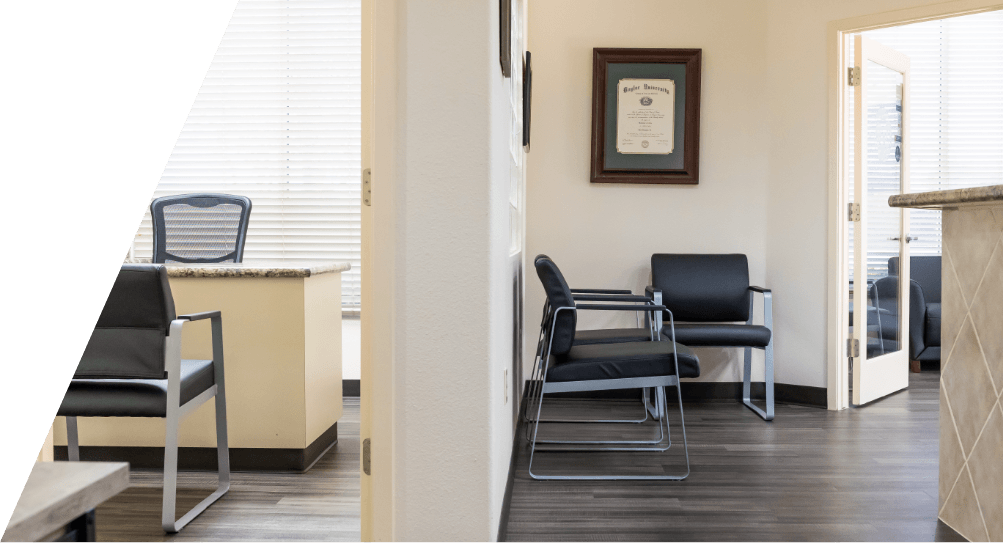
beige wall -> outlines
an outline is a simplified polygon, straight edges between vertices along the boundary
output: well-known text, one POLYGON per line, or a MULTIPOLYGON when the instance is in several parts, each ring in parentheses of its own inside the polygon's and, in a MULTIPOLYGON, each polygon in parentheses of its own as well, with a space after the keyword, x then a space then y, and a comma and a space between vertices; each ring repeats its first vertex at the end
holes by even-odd
MULTIPOLYGON (((768 171, 767 111, 763 75, 766 65, 764 34, 767 24, 763 1, 681 0, 580 1, 539 0, 529 3, 530 47, 534 64, 532 130, 532 151, 528 156, 527 191, 527 321, 524 352, 535 352, 537 317, 545 296, 532 266, 532 257, 542 252, 554 258, 572 287, 643 289, 649 282, 649 258, 655 252, 741 252, 749 255, 751 282, 763 285, 765 274, 768 171), (592 65, 593 47, 703 48, 700 185, 696 186, 660 186, 589 184, 592 65)), ((702 380, 740 381, 739 350, 705 349, 699 352, 702 362, 702 380)), ((634 315, 580 315, 582 328, 634 325, 634 315)))
MULTIPOLYGON (((649 258, 653 252, 743 252, 749 256, 751 281, 774 290, 775 370, 778 383, 826 387, 826 307, 828 186, 827 177, 827 62, 826 26, 830 21, 934 3, 926 0, 644 0, 602 1, 537 0, 530 5, 530 49, 534 54, 533 149, 528 161, 528 254, 549 253, 562 268, 572 286, 640 289, 649 281, 649 258), (595 47, 703 48, 701 148, 701 181, 697 187, 590 185, 588 172, 591 107, 591 49, 595 47)), ((739 350, 701 349, 702 380, 735 381, 740 379, 739 350)), ((543 304, 543 293, 530 265, 527 282, 527 315, 535 313, 543 304)), ((604 317, 583 317, 583 326, 596 327, 634 322, 632 317, 604 317)), ((533 351, 537 329, 529 325, 524 344, 533 351)))
POLYGON ((507 404, 504 373, 512 361, 512 270, 509 251, 509 83, 499 73, 498 2, 408 2, 404 0, 373 0, 372 20, 372 80, 367 94, 373 102, 372 118, 363 123, 370 140, 363 156, 373 161, 373 205, 364 216, 364 236, 373 235, 364 260, 363 312, 362 436, 372 439, 373 475, 363 477, 363 536, 381 540, 493 540, 496 535, 510 457, 513 432, 511 405, 507 404))

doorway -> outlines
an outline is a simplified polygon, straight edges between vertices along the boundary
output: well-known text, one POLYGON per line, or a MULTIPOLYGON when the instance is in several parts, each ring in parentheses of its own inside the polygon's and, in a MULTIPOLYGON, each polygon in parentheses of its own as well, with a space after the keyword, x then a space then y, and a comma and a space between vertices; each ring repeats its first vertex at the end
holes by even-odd
POLYGON ((1001 13, 999 5, 976 8, 967 1, 930 7, 831 23, 831 67, 842 76, 831 86, 831 201, 837 204, 831 230, 831 262, 837 263, 830 284, 832 297, 828 392, 830 410, 862 405, 907 386, 907 359, 912 370, 938 371, 940 356, 940 212, 920 210, 900 211, 884 205, 889 196, 901 192, 925 192, 999 183, 1001 132, 1001 13), (907 76, 902 83, 894 82, 896 71, 889 66, 891 57, 898 55, 908 60, 907 76), (855 307, 864 308, 859 331, 853 328, 855 307), (886 367, 868 373, 868 367, 884 361, 886 367), (866 98, 869 85, 873 88, 874 101, 866 98), (857 206, 865 206, 864 222, 857 206))

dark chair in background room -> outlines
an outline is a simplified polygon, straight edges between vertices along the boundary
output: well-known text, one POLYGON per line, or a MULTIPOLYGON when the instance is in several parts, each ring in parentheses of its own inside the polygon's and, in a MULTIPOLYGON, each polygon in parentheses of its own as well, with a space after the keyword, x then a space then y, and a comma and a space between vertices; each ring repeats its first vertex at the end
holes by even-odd
MULTIPOLYGON (((665 306, 677 320, 687 323, 675 325, 675 341, 689 347, 745 347, 742 398, 743 403, 766 421, 774 419, 774 382, 773 359, 772 299, 770 289, 749 285, 748 258, 743 254, 655 254, 651 257, 652 285, 645 290, 653 299, 655 304, 665 306), (765 411, 754 405, 751 398, 751 351, 754 347, 765 351, 765 411), (753 325, 753 303, 756 292, 763 295, 764 325, 753 325)), ((663 336, 669 337, 672 327, 668 324, 662 327, 663 336)))
MULTIPOLYGON (((921 362, 941 362, 941 256, 910 256, 910 298, 908 344, 912 371, 919 372, 921 362)), ((876 280, 869 296, 876 299, 882 318, 882 328, 881 335, 885 343, 897 340, 898 315, 898 301, 899 257, 891 257, 888 262, 888 276, 876 280)))
POLYGON ((221 194, 187 194, 157 198, 150 205, 153 228, 153 263, 177 262, 182 263, 241 263, 252 204, 248 197, 221 194))
POLYGON ((222 324, 220 311, 212 311, 189 315, 177 315, 164 265, 127 264, 122 266, 57 414, 66 417, 68 459, 76 462, 80 457, 76 417, 157 417, 166 419, 162 525, 165 532, 175 533, 228 491, 230 476, 226 418, 222 324), (215 406, 218 460, 218 488, 179 519, 175 520, 179 426, 183 418, 215 396, 215 406), (211 319, 213 360, 181 360, 182 326, 190 321, 211 319))
MULTIPOLYGON (((643 303, 634 305, 622 303, 578 304, 557 266, 544 255, 535 259, 535 266, 547 296, 547 305, 531 380, 539 384, 532 388, 527 403, 530 413, 527 438, 531 445, 528 472, 533 479, 596 480, 681 480, 689 476, 689 456, 687 449, 680 382, 680 377, 696 377, 700 375, 699 360, 687 347, 656 337, 655 341, 575 345, 577 314, 578 310, 639 311, 654 314, 650 322, 661 322, 665 307, 650 303, 642 297, 643 303), (549 422, 540 418, 544 394, 627 389, 655 388, 655 417, 659 422, 659 438, 655 440, 538 440, 539 424, 549 422), (559 450, 620 451, 667 451, 671 445, 668 415, 666 386, 676 386, 681 422, 686 468, 684 475, 602 475, 542 474, 533 472, 533 461, 535 453, 550 451, 549 447, 557 446, 559 450)), ((667 333, 673 335, 673 315, 668 315, 667 333)))

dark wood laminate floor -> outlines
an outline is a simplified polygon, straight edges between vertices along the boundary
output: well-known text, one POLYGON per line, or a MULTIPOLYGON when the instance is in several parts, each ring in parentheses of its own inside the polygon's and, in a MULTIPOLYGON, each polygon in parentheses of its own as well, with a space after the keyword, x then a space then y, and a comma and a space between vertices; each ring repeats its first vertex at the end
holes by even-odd
MULTIPOLYGON (((101 505, 95 513, 98 541, 244 541, 267 540, 306 541, 358 541, 360 537, 359 429, 359 398, 345 398, 343 416, 338 425, 338 443, 330 450, 306 473, 253 472, 233 472, 230 491, 177 534, 165 534, 160 527, 162 471, 132 469, 130 489, 101 505)), ((180 472, 179 477, 179 515, 210 493, 216 485, 215 472, 180 472)))
MULTIPOLYGON (((866 406, 839 412, 779 403, 775 421, 767 424, 739 403, 715 402, 684 405, 691 472, 685 481, 637 482, 532 481, 527 474, 529 447, 522 439, 519 447, 509 520, 504 534, 507 540, 766 541, 913 541, 960 540, 959 535, 937 520, 938 464, 938 372, 911 374, 910 389, 866 406)), ((568 473, 573 470, 619 469, 635 473, 676 473, 684 468, 677 415, 673 417, 673 453, 538 453, 534 458, 534 472, 568 473)), ((567 400, 554 404, 554 413, 573 414, 584 400, 567 400)), ((597 436, 629 435, 642 429, 607 426, 597 436)), ((581 433, 585 425, 563 425, 581 433)), ((618 410, 635 409, 638 405, 622 405, 618 410)), ((560 429, 550 435, 563 435, 560 429)))

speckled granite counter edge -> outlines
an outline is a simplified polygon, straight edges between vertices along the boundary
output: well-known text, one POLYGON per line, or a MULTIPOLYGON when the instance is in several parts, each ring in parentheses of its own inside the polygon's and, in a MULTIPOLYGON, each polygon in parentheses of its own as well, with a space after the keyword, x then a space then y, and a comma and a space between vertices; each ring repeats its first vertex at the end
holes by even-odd
POLYGON ((955 207, 967 204, 987 204, 1004 200, 1001 195, 1004 195, 1001 184, 989 186, 940 191, 894 195, 889 197, 888 202, 890 207, 932 208, 955 207))
POLYGON ((247 267, 203 265, 166 265, 168 276, 174 278, 304 278, 324 274, 348 271, 352 266, 348 263, 333 264, 313 266, 297 266, 283 267, 273 266, 247 267))

